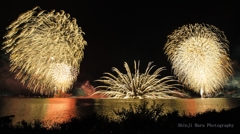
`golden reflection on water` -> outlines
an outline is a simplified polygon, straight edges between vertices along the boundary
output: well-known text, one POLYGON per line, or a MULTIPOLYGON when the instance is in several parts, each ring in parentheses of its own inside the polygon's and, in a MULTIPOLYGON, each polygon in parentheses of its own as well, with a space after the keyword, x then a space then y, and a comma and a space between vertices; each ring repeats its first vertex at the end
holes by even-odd
POLYGON ((68 121, 72 118, 76 117, 76 99, 72 99, 54 98, 50 98, 52 99, 48 99, 48 103, 44 105, 46 105, 46 111, 45 111, 43 120, 44 120, 47 126, 51 126, 51 124, 58 123, 62 123, 68 121))
POLYGON ((39 98, 20 98, 22 99, 16 98, 0 98, 0 117, 12 115, 16 115, 13 119, 13 124, 15 124, 23 120, 30 122, 34 120, 37 120, 44 121, 45 125, 48 126, 55 123, 62 123, 69 120, 77 115, 76 110, 76 99, 70 98, 45 98, 47 99, 39 98))
POLYGON ((210 98, 178 99, 142 99, 92 99, 62 98, 48 98, 44 99, 38 98, 21 98, 23 99, 15 98, 0 98, 0 117, 12 115, 15 115, 13 123, 16 123, 23 120, 28 121, 36 120, 45 121, 47 128, 55 123, 62 123, 68 121, 72 118, 77 117, 95 112, 100 113, 98 114, 106 115, 111 118, 116 119, 117 117, 113 111, 114 110, 122 110, 122 108, 128 109, 130 104, 134 105, 135 104, 139 105, 146 101, 148 102, 148 108, 155 103, 158 104, 164 104, 163 107, 166 113, 178 110, 180 115, 186 114, 189 115, 189 114, 194 115, 198 113, 202 113, 208 110, 215 110, 219 112, 223 109, 227 110, 236 107, 240 106, 240 99, 220 98, 210 98))

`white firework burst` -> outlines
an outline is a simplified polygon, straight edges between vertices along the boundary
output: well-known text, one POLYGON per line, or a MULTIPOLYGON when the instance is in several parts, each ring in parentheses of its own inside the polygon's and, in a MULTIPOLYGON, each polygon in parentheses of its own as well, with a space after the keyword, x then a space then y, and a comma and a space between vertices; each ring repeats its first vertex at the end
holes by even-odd
POLYGON ((178 29, 168 36, 168 40, 164 47, 165 53, 170 61, 172 65, 173 72, 183 84, 196 92, 201 94, 209 95, 213 94, 220 89, 221 89, 228 79, 232 74, 231 61, 229 57, 229 43, 224 33, 214 26, 205 24, 194 24, 196 25, 188 24, 190 25, 185 25, 178 29))
POLYGON ((65 91, 65 90, 70 88, 72 84, 76 79, 77 78, 77 74, 78 74, 76 69, 70 66, 63 63, 57 63, 50 66, 49 73, 50 73, 50 77, 47 77, 52 79, 53 87, 54 85, 57 89, 61 89, 64 93, 65 91))

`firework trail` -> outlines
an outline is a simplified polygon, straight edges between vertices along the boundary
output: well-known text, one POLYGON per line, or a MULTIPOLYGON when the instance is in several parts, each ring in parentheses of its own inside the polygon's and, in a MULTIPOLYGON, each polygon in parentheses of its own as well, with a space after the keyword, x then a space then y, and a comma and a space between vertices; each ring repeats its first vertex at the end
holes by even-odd
POLYGON ((168 40, 164 47, 165 53, 172 65, 173 72, 184 85, 198 93, 200 93, 202 97, 206 95, 210 96, 215 93, 224 86, 228 79, 232 74, 232 68, 230 64, 231 61, 228 54, 229 50, 229 43, 224 33, 214 26, 205 24, 194 24, 196 25, 188 24, 190 25, 185 25, 178 29, 168 36, 168 40))
POLYGON ((166 69, 163 67, 159 68, 151 74, 150 75, 150 71, 153 69, 154 65, 152 66, 153 62, 149 62, 147 68, 144 73, 140 73, 139 68, 140 64, 140 60, 137 65, 136 61, 135 60, 134 63, 134 67, 135 73, 132 73, 127 63, 125 61, 124 66, 126 70, 126 74, 121 73, 117 68, 113 67, 112 70, 118 74, 118 76, 114 76, 113 74, 109 73, 104 73, 107 74, 100 79, 96 81, 98 81, 103 83, 107 85, 103 86, 99 86, 96 88, 104 88, 107 90, 100 90, 94 93, 93 95, 98 94, 100 94, 109 98, 122 98, 126 99, 133 98, 148 98, 152 99, 175 98, 179 98, 179 96, 184 97, 188 97, 188 95, 180 92, 181 91, 173 91, 179 89, 176 87, 180 85, 176 84, 169 84, 172 82, 176 82, 176 80, 174 80, 172 76, 166 76, 159 79, 160 74, 159 73, 166 69))
POLYGON ((77 23, 75 18, 71 18, 69 14, 65 13, 62 9, 60 12, 55 12, 55 9, 49 12, 42 10, 38 7, 32 9, 22 14, 13 22, 7 27, 7 32, 5 36, 2 49, 6 49, 6 53, 10 53, 10 71, 16 73, 16 79, 20 80, 26 86, 33 91, 42 93, 47 94, 53 91, 53 89, 60 89, 66 91, 70 88, 79 73, 80 63, 82 61, 84 52, 83 51, 86 44, 87 44, 82 35, 84 34, 80 27, 78 27, 77 23))

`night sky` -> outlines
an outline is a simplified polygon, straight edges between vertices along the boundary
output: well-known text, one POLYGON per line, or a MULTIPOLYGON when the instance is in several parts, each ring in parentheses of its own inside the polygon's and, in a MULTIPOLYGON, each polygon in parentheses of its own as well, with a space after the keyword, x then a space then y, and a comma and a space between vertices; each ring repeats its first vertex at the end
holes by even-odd
MULTIPOLYGON (((99 1, 87 0, 61 0, 48 0, 48 2, 40 1, 39 2, 22 0, 2 0, 0 3, 0 14, 1 18, 0 25, 0 33, 3 38, 6 31, 6 27, 17 18, 19 14, 23 13, 39 5, 44 10, 50 11, 54 9, 57 11, 63 10, 71 15, 71 17, 76 18, 79 25, 85 33, 84 37, 88 44, 85 49, 84 58, 80 66, 80 72, 78 82, 88 79, 94 85, 98 85, 92 81, 100 78, 104 72, 108 72, 112 73, 112 67, 116 67, 122 72, 126 72, 122 63, 127 62, 133 71, 133 60, 140 60, 140 67, 143 72, 146 69, 148 62, 153 61, 157 68, 161 67, 165 67, 168 69, 160 74, 163 76, 172 75, 170 63, 167 61, 167 57, 164 55, 163 48, 167 40, 167 36, 173 32, 176 29, 186 24, 202 23, 214 25, 224 32, 230 43, 230 57, 234 62, 236 66, 240 60, 240 10, 238 2, 224 2, 212 3, 201 1, 196 1, 191 3, 182 1, 183 2, 173 2, 161 0, 153 0, 152 2, 140 0, 133 2, 99 1)), ((1 51, 1 71, 5 66, 7 61, 3 51, 1 51)), ((1 87, 6 76, 1 74, 1 87)), ((6 83, 4 88, 7 88, 6 83)), ((1 42, 3 41, 1 37, 1 42)))

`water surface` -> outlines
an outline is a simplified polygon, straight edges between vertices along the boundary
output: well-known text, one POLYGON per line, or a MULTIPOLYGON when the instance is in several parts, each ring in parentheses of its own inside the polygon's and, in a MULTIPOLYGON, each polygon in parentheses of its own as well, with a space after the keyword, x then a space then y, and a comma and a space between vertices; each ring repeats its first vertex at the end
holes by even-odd
MULTIPOLYGON (((82 115, 91 114, 92 112, 96 112, 105 115, 107 115, 113 118, 117 118, 116 117, 112 109, 116 110, 124 108, 129 108, 129 104, 141 104, 146 100, 132 99, 97 99, 63 98, 20 98, 8 98, 2 97, 0 100, 0 117, 12 115, 15 115, 14 119, 14 123, 24 120, 28 121, 37 120, 46 121, 50 124, 54 123, 61 123, 75 117, 81 117, 82 115)), ((240 99, 220 98, 203 98, 205 99, 198 98, 193 99, 146 99, 149 107, 155 103, 158 104, 164 104, 164 110, 167 112, 171 112, 175 110, 179 111, 181 115, 185 114, 189 114, 193 115, 200 112, 204 112, 210 109, 215 109, 216 111, 220 111, 223 109, 227 110, 236 107, 240 106, 240 99)))

